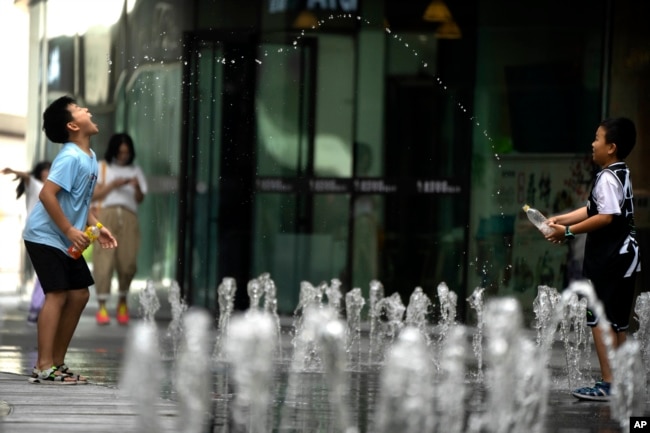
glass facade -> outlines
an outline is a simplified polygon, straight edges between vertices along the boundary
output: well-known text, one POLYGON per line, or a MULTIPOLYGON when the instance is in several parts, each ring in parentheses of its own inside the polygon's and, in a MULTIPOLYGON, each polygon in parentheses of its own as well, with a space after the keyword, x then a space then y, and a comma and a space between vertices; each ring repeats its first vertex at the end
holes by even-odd
MULTIPOLYGON (((33 71, 39 71, 30 100, 30 153, 51 159, 58 149, 40 134, 39 116, 48 101, 68 93, 90 108, 102 130, 93 147, 102 156, 108 136, 122 130, 134 136, 138 161, 147 175, 151 191, 142 206, 143 245, 140 252, 138 278, 165 285, 178 281, 190 303, 217 311, 217 288, 223 277, 235 277, 238 287, 236 307, 247 307, 246 283, 267 271, 278 285, 279 312, 290 315, 297 305, 301 280, 317 284, 339 278, 345 291, 359 286, 367 297, 369 281, 381 280, 387 293, 399 292, 405 304, 416 286, 434 299, 438 284, 444 282, 464 300, 479 285, 495 295, 513 295, 530 305, 540 283, 563 288, 574 271, 581 252, 548 245, 526 222, 520 209, 525 202, 547 213, 559 212, 583 201, 592 175, 590 145, 597 122, 607 114, 641 116, 624 97, 609 103, 618 71, 637 67, 637 80, 647 68, 639 45, 632 65, 621 41, 627 31, 617 19, 635 16, 627 2, 595 1, 587 9, 556 2, 533 5, 506 1, 460 0, 446 2, 460 34, 446 33, 442 24, 422 19, 430 1, 328 2, 260 0, 255 13, 239 2, 128 0, 107 1, 101 14, 82 1, 77 9, 82 27, 59 27, 65 2, 50 0, 31 4, 33 71)), ((648 183, 641 178, 634 182, 642 197, 648 183)), ((465 318, 464 303, 459 302, 459 318, 465 318)))

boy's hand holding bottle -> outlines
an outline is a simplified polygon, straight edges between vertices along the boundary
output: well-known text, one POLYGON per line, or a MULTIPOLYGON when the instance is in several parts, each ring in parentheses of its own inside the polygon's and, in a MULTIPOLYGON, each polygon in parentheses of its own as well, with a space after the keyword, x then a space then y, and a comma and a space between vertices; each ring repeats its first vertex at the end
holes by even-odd
POLYGON ((68 254, 75 259, 79 259, 84 250, 88 248, 95 240, 99 238, 101 228, 103 227, 101 223, 98 222, 95 226, 87 226, 84 232, 85 235, 88 239, 88 243, 81 248, 77 247, 74 242, 68 249, 68 254))
POLYGON ((80 232, 85 239, 80 242, 73 242, 68 249, 68 254, 75 259, 79 258, 85 249, 87 249, 95 240, 99 240, 100 246, 103 248, 113 248, 117 247, 117 242, 108 229, 104 227, 101 223, 97 222, 95 226, 88 226, 84 232, 80 232))

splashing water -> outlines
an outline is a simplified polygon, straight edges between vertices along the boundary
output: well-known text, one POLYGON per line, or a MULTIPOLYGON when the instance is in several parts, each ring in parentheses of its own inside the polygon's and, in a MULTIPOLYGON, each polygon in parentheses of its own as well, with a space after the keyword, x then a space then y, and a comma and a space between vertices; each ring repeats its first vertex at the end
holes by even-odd
POLYGON ((212 341, 211 326, 212 319, 207 311, 199 309, 191 309, 183 315, 182 326, 185 330, 175 367, 176 387, 179 405, 178 430, 187 433, 204 433, 206 429, 210 405, 211 381, 206 379, 212 377, 210 369, 210 345, 212 341))
POLYGON ((438 284, 437 291, 440 303, 441 319, 442 325, 448 327, 455 324, 457 301, 457 295, 449 289, 445 282, 438 284))
POLYGON ((521 331, 523 320, 521 309, 515 298, 492 299, 488 304, 486 310, 486 328, 487 342, 486 351, 489 368, 486 375, 488 398, 482 424, 491 432, 517 432, 524 431, 541 432, 546 412, 549 381, 545 360, 532 342, 525 339, 521 331), (532 388, 536 392, 529 392, 532 388))
POLYGON ((380 349, 378 346, 378 339, 377 337, 379 317, 377 307, 377 303, 384 298, 384 286, 377 280, 372 280, 369 285, 369 319, 370 323, 369 348, 369 362, 372 364, 376 355, 380 349))
POLYGON ((325 286, 324 291, 327 298, 328 304, 330 306, 336 311, 340 313, 341 309, 341 302, 343 296, 341 290, 341 280, 334 278, 329 286, 325 286))
POLYGON ((346 294, 345 300, 347 324, 347 342, 348 364, 358 366, 361 359, 361 312, 365 304, 365 300, 362 295, 360 288, 354 288, 346 294))
POLYGON ((219 319, 218 320, 218 330, 213 358, 216 360, 222 359, 223 355, 224 340, 227 339, 230 321, 231 316, 234 308, 234 304, 235 294, 237 289, 236 282, 233 278, 225 277, 222 281, 218 288, 219 319))
POLYGON ((428 327, 428 319, 427 317, 433 304, 428 296, 423 291, 422 287, 416 287, 410 296, 408 305, 406 309, 406 313, 405 326, 409 326, 417 328, 423 335, 428 346, 430 342, 428 327))
POLYGON ((513 417, 514 421, 513 432, 522 432, 543 433, 544 425, 548 407, 548 397, 550 386, 550 379, 545 357, 540 355, 540 349, 533 342, 520 337, 517 350, 519 353, 516 367, 517 385, 515 390, 516 404, 516 412, 513 417), (537 392, 529 392, 533 389, 537 392))
POLYGON ((446 340, 440 355, 438 377, 436 389, 436 431, 448 433, 463 433, 465 417, 465 399, 467 392, 467 387, 465 383, 465 378, 467 355, 466 331, 463 327, 456 325, 449 329, 449 336, 446 340))
POLYGON ((270 315, 275 325, 277 338, 278 338, 276 349, 277 349, 277 356, 279 360, 282 360, 282 354, 281 327, 280 318, 277 311, 277 289, 274 281, 270 277, 270 273, 263 273, 258 278, 262 286, 264 293, 264 311, 270 315))
POLYGON ((622 431, 632 431, 629 425, 630 417, 642 414, 646 411, 645 403, 646 399, 646 384, 647 378, 640 352, 640 342, 631 339, 624 342, 616 351, 616 364, 617 368, 614 372, 614 381, 612 385, 612 414, 613 418, 618 420, 622 431))
POLYGON ((178 341, 183 332, 182 321, 182 316, 188 307, 183 298, 182 300, 180 287, 175 280, 170 288, 168 296, 168 300, 170 304, 172 318, 167 329, 167 336, 170 340, 172 345, 172 354, 175 356, 177 352, 178 341))
POLYGON ((147 280, 145 288, 139 293, 139 299, 140 311, 144 321, 151 323, 155 323, 155 315, 160 307, 160 303, 154 284, 152 280, 147 280))
POLYGON ((330 307, 318 307, 313 305, 304 310, 303 319, 301 328, 295 330, 295 335, 292 342, 294 350, 291 366, 291 370, 297 372, 312 371, 321 371, 322 362, 320 355, 320 351, 316 337, 318 327, 321 322, 336 319, 338 316, 338 312, 330 307))
POLYGON ((438 347, 442 347, 447 337, 449 327, 455 324, 457 300, 457 296, 455 292, 450 291, 446 283, 443 282, 438 285, 437 290, 438 297, 440 304, 440 309, 441 317, 439 329, 438 343, 438 347))
POLYGON ((383 362, 386 350, 392 345, 404 325, 403 320, 406 308, 404 305, 398 292, 396 292, 391 295, 380 300, 376 304, 376 312, 379 318, 378 322, 377 345, 377 360, 379 363, 383 362))
POLYGON ((477 318, 476 331, 472 337, 472 347, 474 355, 477 361, 477 378, 480 384, 484 380, 483 363, 483 339, 484 317, 483 313, 484 309, 484 294, 485 288, 477 287, 474 290, 471 296, 466 299, 470 307, 475 310, 477 318))
POLYGON ((322 322, 320 327, 317 330, 317 337, 328 385, 328 392, 330 405, 333 409, 335 419, 341 432, 349 433, 356 433, 357 429, 353 427, 349 424, 350 420, 347 403, 345 399, 349 394, 348 379, 346 372, 346 334, 345 327, 339 319, 334 319, 326 322, 322 322))
POLYGON ((159 396, 161 382, 163 378, 163 370, 158 343, 158 331, 153 321, 143 321, 134 325, 129 331, 126 342, 125 351, 125 357, 121 374, 119 388, 133 400, 137 408, 136 431, 146 433, 152 433, 162 431, 157 411, 156 402, 159 396))
POLYGON ((398 335, 395 343, 387 353, 385 363, 380 375, 380 392, 376 416, 376 433, 391 433, 395 432, 412 433, 431 432, 434 425, 433 410, 434 398, 433 373, 427 346, 420 330, 413 327, 405 327, 398 335))
POLYGON ((264 290, 260 281, 257 277, 249 281, 247 285, 247 293, 250 299, 250 303, 249 310, 260 310, 260 302, 261 298, 264 294, 264 290))
MULTIPOLYGON (((337 320, 338 316, 337 312, 328 306, 312 305, 303 311, 304 319, 301 323, 301 328, 295 330, 295 335, 293 339, 294 350, 288 376, 284 403, 281 416, 281 430, 298 431, 319 431, 318 427, 313 425, 297 427, 291 424, 299 418, 297 414, 301 406, 308 405, 313 398, 309 388, 310 381, 304 380, 311 374, 322 371, 322 351, 318 337, 319 330, 322 325, 331 321, 337 320)), ((303 420, 303 422, 318 423, 318 420, 303 420)))
POLYGON ((275 327, 271 316, 263 311, 252 311, 244 315, 234 317, 230 326, 230 337, 226 343, 226 350, 227 358, 231 366, 233 381, 236 389, 235 400, 233 407, 233 419, 237 427, 237 431, 245 431, 253 433, 264 433, 268 431, 267 421, 269 404, 271 400, 271 395, 273 372, 273 355, 275 348, 275 327))
POLYGON ((585 379, 585 374, 582 373, 581 366, 582 354, 585 353, 585 364, 584 371, 588 373, 591 369, 588 356, 590 352, 590 336, 587 332, 588 328, 586 322, 587 312, 587 298, 580 299, 576 293, 573 293, 564 300, 563 307, 564 313, 561 322, 560 330, 561 338, 564 343, 567 363, 567 368, 569 387, 573 388, 577 387, 579 383, 585 379))
MULTIPOLYGON (((607 318, 602 303, 598 298, 592 285, 589 281, 583 280, 579 280, 571 283, 567 289, 563 293, 563 302, 574 294, 585 297, 588 305, 598 319, 597 325, 602 334, 607 356, 612 372, 614 379, 612 384, 610 406, 612 410, 612 417, 618 421, 623 430, 627 430, 629 425, 629 417, 623 416, 632 410, 631 401, 624 396, 630 394, 629 390, 638 385, 631 382, 632 378, 624 370, 625 365, 618 365, 619 357, 616 355, 610 323, 607 318)), ((639 345, 631 345, 627 350, 639 350, 639 345)), ((627 356, 634 358, 636 355, 627 354, 627 356)))
POLYGON ((312 307, 320 308, 323 294, 322 290, 322 286, 314 287, 309 281, 302 281, 300 284, 300 292, 298 305, 294 311, 294 322, 293 324, 294 332, 302 328, 302 322, 305 315, 304 312, 312 307))
POLYGON ((646 376, 650 378, 650 292, 643 292, 638 295, 634 310, 636 314, 636 319, 639 324, 638 330, 632 336, 639 342, 640 350, 642 357, 646 376))
POLYGON ((537 345, 541 347, 550 348, 556 329, 551 325, 556 314, 556 310, 561 299, 560 295, 555 288, 550 287, 546 285, 539 285, 537 295, 533 302, 533 311, 536 318, 534 326, 537 330, 537 345))

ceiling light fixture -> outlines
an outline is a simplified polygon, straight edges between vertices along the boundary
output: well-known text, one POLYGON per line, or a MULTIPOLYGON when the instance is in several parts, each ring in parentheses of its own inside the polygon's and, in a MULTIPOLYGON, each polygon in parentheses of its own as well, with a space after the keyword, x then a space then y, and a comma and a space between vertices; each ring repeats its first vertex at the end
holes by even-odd
POLYGON ((450 11, 446 5, 443 0, 433 0, 427 7, 422 18, 426 21, 433 22, 437 22, 441 23, 446 22, 453 20, 452 16, 450 11))

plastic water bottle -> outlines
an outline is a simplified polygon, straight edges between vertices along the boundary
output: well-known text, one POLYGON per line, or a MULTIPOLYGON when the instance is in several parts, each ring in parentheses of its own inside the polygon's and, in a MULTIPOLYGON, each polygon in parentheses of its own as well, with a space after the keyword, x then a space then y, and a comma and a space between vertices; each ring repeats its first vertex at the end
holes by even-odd
MULTIPOLYGON (((101 223, 98 222, 95 226, 87 226, 85 232, 86 236, 88 237, 90 241, 88 245, 92 244, 95 240, 99 238, 100 233, 100 229, 103 227, 101 223)), ((76 248, 73 243, 68 249, 68 253, 71 257, 75 259, 79 259, 83 251, 76 248)))
POLYGON ((547 218, 538 210, 529 206, 530 205, 526 204, 522 208, 526 214, 529 220, 545 235, 550 235, 554 231, 551 227, 547 225, 547 218))

